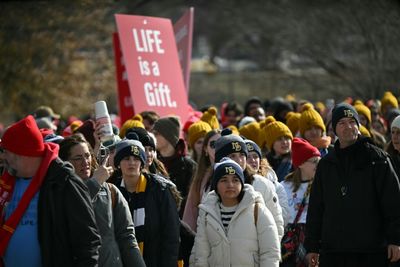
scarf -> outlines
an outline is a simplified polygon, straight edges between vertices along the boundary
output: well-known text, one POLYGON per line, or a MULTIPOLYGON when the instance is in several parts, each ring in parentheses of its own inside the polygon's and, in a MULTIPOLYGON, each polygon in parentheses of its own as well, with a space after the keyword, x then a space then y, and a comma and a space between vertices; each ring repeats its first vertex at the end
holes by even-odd
POLYGON ((292 169, 292 164, 291 157, 286 156, 282 158, 279 164, 275 170, 279 182, 283 181, 288 174, 289 174, 292 169))
POLYGON ((28 187, 22 197, 15 210, 5 222, 4 220, 6 206, 12 195, 15 184, 15 177, 10 175, 7 170, 0 179, 0 211, 2 215, 1 222, 2 222, 0 230, 0 256, 4 256, 7 247, 12 235, 14 232, 32 199, 40 189, 50 164, 53 160, 57 158, 59 147, 55 144, 46 142, 44 156, 40 165, 36 173, 33 177, 28 187))
POLYGON ((130 193, 130 197, 132 201, 133 213, 133 221, 134 219, 136 237, 139 247, 141 254, 143 255, 144 248, 145 226, 145 193, 147 185, 147 180, 143 174, 140 177, 138 182, 136 186, 136 192, 130 193))

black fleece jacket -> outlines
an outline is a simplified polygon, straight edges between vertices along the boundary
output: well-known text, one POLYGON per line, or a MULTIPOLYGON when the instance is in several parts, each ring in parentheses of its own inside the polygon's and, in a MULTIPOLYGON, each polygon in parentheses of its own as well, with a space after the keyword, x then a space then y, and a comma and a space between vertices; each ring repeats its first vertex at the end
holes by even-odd
POLYGON ((335 145, 335 149, 323 158, 318 165, 310 196, 307 218, 305 246, 308 252, 325 253, 375 253, 385 251, 387 244, 400 245, 400 190, 399 181, 386 152, 373 145, 370 139, 359 137, 356 143, 344 149, 340 149, 338 140, 335 145))

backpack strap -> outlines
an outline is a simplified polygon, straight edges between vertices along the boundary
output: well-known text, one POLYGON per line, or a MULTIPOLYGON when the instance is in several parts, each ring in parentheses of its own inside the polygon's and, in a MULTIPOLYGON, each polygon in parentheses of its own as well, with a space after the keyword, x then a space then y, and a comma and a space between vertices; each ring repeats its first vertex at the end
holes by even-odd
POLYGON ((110 183, 107 182, 107 184, 109 188, 111 193, 112 207, 114 210, 116 203, 116 192, 114 186, 110 183))

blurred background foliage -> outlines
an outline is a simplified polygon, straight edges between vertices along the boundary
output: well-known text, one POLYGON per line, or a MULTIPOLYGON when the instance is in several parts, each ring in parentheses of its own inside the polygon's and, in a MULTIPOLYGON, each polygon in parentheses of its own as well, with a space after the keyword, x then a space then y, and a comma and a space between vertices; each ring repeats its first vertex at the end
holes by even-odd
POLYGON ((220 105, 223 101, 236 100, 242 103, 254 94, 266 99, 293 94, 298 98, 306 98, 313 101, 333 98, 339 101, 348 96, 364 99, 380 98, 387 89, 399 96, 400 74, 400 1, 388 0, 351 0, 347 1, 277 0, 252 1, 232 0, 196 0, 189 1, 167 0, 140 0, 136 1, 59 1, 37 2, 0 2, 0 121, 7 123, 34 111, 36 107, 43 104, 52 106, 54 110, 64 116, 75 115, 81 116, 92 112, 94 102, 106 99, 112 112, 117 112, 115 70, 111 34, 116 30, 114 13, 122 13, 170 18, 174 23, 192 5, 195 9, 195 15, 190 100, 199 107, 208 104, 220 105))

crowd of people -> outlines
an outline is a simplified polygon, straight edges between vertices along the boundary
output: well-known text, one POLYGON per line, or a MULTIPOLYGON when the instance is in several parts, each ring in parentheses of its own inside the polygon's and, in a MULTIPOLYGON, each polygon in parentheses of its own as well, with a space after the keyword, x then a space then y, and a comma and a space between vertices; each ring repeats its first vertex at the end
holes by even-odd
POLYGON ((120 125, 117 120, 113 121, 113 135, 104 140, 100 123, 91 118, 84 120, 74 117, 65 122, 49 106, 41 106, 24 118, 6 127, 1 136, 0 149, 0 207, 1 215, 0 242, 0 266, 166 266, 272 266, 292 267, 315 266, 338 266, 361 267, 400 266, 400 111, 396 96, 388 91, 380 98, 366 101, 348 98, 336 104, 281 98, 263 102, 257 97, 250 98, 243 107, 237 102, 224 103, 220 108, 208 106, 190 113, 186 122, 174 116, 161 117, 153 111, 143 111, 120 125))

